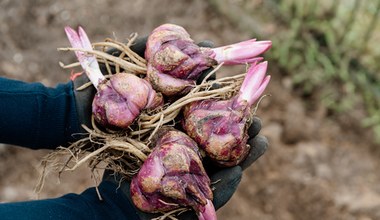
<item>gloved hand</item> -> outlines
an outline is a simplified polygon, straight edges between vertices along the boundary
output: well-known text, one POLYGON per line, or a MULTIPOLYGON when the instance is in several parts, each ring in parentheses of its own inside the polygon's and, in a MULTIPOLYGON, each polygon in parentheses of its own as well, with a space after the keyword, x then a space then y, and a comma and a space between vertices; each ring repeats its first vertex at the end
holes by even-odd
MULTIPOLYGON (((220 208, 226 204, 235 192, 241 180, 243 172, 246 169, 261 156, 264 154, 268 146, 268 141, 264 136, 258 135, 261 128, 261 121, 258 117, 254 117, 253 122, 248 131, 249 135, 248 143, 251 147, 250 152, 246 159, 239 165, 227 168, 222 168, 215 166, 209 161, 203 161, 204 165, 211 180, 212 186, 214 188, 213 193, 214 196, 213 203, 216 210, 220 208)), ((108 170, 106 170, 103 177, 103 181, 109 181, 119 186, 118 190, 121 190, 128 198, 133 205, 130 195, 130 182, 123 180, 119 174, 115 174, 108 170)), ((154 218, 160 216, 160 214, 152 214, 139 211, 136 207, 136 211, 141 219, 145 220, 154 218)), ((194 211, 188 211, 176 217, 185 220, 190 219, 197 219, 196 215, 194 211)))
MULTIPOLYGON (((268 146, 268 140, 263 136, 258 135, 261 128, 261 122, 258 117, 254 117, 253 122, 248 131, 249 135, 248 143, 251 147, 250 152, 246 159, 241 164, 237 166, 226 168, 221 168, 214 165, 209 161, 204 161, 205 167, 212 183, 217 182, 212 186, 216 189, 213 191, 214 197, 213 202, 215 209, 218 209, 225 205, 235 192, 242 177, 243 171, 259 158, 266 150, 268 146)), ((81 123, 91 128, 92 100, 96 90, 92 85, 83 90, 77 90, 77 88, 89 81, 84 73, 83 74, 73 80, 75 91, 76 102, 78 114, 81 123)), ((118 190, 121 190, 128 198, 131 203, 132 203, 129 190, 130 184, 128 181, 120 181, 123 179, 119 174, 115 174, 108 170, 107 169, 103 177, 103 181, 110 181, 114 183, 118 186, 121 184, 118 190)), ((141 56, 144 57, 145 46, 147 38, 138 38, 131 49, 141 56)), ((142 212, 136 209, 141 219, 151 219, 158 216, 157 214, 151 214, 142 212)), ((194 211, 181 214, 180 219, 197 219, 194 211)), ((209 41, 199 42, 199 46, 208 47, 212 47, 213 43, 209 41)), ((205 78, 212 69, 205 71, 198 80, 198 84, 205 78)), ((116 56, 120 55, 120 51, 111 49, 108 53, 116 56)), ((101 71, 106 72, 105 66, 100 64, 101 71)), ((215 74, 208 79, 211 80, 215 79, 215 74)))

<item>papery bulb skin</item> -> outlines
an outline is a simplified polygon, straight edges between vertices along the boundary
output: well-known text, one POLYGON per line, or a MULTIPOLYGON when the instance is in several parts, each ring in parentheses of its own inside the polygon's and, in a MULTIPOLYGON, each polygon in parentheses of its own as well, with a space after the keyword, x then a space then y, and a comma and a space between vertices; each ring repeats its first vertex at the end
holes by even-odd
POLYGON ((126 128, 131 125, 143 109, 147 109, 154 108, 163 104, 163 99, 161 94, 155 92, 149 82, 132 74, 122 73, 118 73, 109 78, 110 79, 99 84, 98 89, 93 101, 92 108, 93 114, 97 122, 105 127, 126 128))
MULTIPOLYGON (((75 53, 80 64, 93 85, 97 90, 92 103, 92 110, 95 120, 101 125, 108 128, 125 129, 129 127, 138 116, 143 109, 153 109, 162 105, 163 105, 163 96, 159 93, 156 92, 148 81, 130 73, 118 73, 111 76, 110 79, 106 79, 101 71, 95 55, 78 50, 75 53)), ((77 49, 83 49, 89 52, 93 51, 92 45, 86 33, 82 27, 78 27, 77 31, 69 27, 65 27, 65 31, 71 45, 77 49)))
POLYGON ((184 110, 184 128, 189 136, 193 138, 212 160, 223 166, 233 166, 238 164, 245 159, 249 151, 249 145, 246 144, 248 139, 247 130, 248 129, 247 122, 251 111, 250 107, 246 101, 240 102, 239 103, 237 95, 229 100, 218 101, 214 100, 206 100, 192 103, 186 106, 184 110))
POLYGON ((183 95, 189 92, 203 71, 220 63, 227 65, 243 64, 256 62, 262 59, 258 56, 268 50, 271 46, 271 41, 257 41, 253 39, 230 45, 214 48, 198 47, 190 37, 190 36, 184 28, 180 26, 172 24, 163 24, 152 31, 147 41, 145 55, 148 62, 147 71, 147 75, 155 90, 160 92, 167 96, 174 96, 183 95))
POLYGON ((153 30, 148 39, 145 53, 145 57, 148 62, 148 69, 147 71, 148 77, 155 89, 168 96, 170 96, 187 93, 195 83, 202 71, 214 66, 216 62, 212 57, 213 51, 208 48, 202 48, 196 45, 184 28, 171 24, 164 24, 153 30))
MULTIPOLYGON (((184 133, 170 128, 163 128, 153 141, 155 147, 142 166, 138 174, 132 179, 130 191, 132 199, 137 208, 145 212, 153 213, 172 210, 181 206, 186 207, 191 207, 197 212, 205 212, 205 207, 213 197, 210 185, 210 180, 206 173, 202 163, 198 146, 193 140, 184 133)), ((208 207, 206 215, 213 216, 214 209, 208 207)))
POLYGON ((250 67, 243 82, 238 94, 227 100, 222 100, 212 99, 193 102, 185 106, 183 113, 183 127, 187 134, 197 142, 198 144, 214 162, 222 166, 230 167, 238 164, 245 159, 249 152, 250 147, 247 143, 248 137, 247 131, 250 124, 249 122, 252 114, 252 106, 264 91, 270 81, 270 76, 266 76, 267 66, 267 61, 259 64, 255 64, 250 67))

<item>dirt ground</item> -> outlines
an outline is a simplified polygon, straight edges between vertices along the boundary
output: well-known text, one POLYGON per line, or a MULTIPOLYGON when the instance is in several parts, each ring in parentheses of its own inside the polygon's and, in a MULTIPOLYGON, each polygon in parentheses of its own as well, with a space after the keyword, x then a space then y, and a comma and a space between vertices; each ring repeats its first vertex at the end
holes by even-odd
MULTIPOLYGON (((292 90, 290 79, 283 75, 272 65, 269 70, 272 78, 268 91, 272 96, 264 100, 257 114, 261 117, 263 124, 262 134, 268 137, 271 145, 264 156, 245 172, 238 190, 228 204, 218 211, 219 219, 237 219, 241 220, 256 219, 282 219, 286 220, 299 219, 380 219, 380 171, 379 147, 372 144, 369 132, 360 128, 357 120, 362 114, 359 108, 349 115, 334 116, 312 97, 302 97, 292 90)), ((145 35, 158 25, 169 22, 184 26, 196 41, 209 39, 220 45, 236 42, 252 37, 233 26, 230 22, 214 11, 207 1, 132 0, 122 1, 88 0, 79 1, 17 0, 0 0, 0 75, 27 81, 39 81, 49 86, 68 81, 69 71, 59 68, 58 61, 68 63, 74 60, 74 54, 59 52, 55 48, 69 46, 63 31, 65 25, 75 26, 79 24, 83 25, 93 41, 100 41, 107 37, 115 37, 121 41, 134 32, 145 35)), ((6 202, 35 199, 36 195, 33 190, 38 179, 38 165, 42 157, 48 153, 44 150, 35 151, 9 146, 0 146, 0 202, 6 202)), ((58 185, 57 179, 52 175, 41 194, 40 198, 56 197, 70 192, 78 193, 93 185, 89 170, 84 167, 77 171, 65 174, 58 185)), ((236 69, 231 69, 230 73, 236 73, 236 69)))

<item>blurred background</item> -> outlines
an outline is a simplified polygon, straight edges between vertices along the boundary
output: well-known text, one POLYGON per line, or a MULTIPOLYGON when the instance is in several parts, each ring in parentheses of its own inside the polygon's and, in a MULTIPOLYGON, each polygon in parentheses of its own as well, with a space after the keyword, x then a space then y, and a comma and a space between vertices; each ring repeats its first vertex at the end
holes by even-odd
MULTIPOLYGON (((267 91, 271 96, 264 99, 257 113, 263 121, 262 133, 268 137, 271 145, 265 155, 245 172, 238 190, 226 206, 218 211, 219 219, 286 219, 380 219, 380 49, 380 0, 209 0, 179 1, 159 0, 126 0, 122 1, 88 0, 79 1, 17 0, 0 0, 0 76, 33 82, 38 81, 50 86, 68 81, 70 72, 61 68, 57 62, 69 63, 75 61, 74 53, 57 51, 58 47, 70 46, 63 31, 65 25, 75 26, 80 25, 84 26, 92 41, 103 41, 107 36, 123 41, 136 31, 142 37, 162 23, 174 23, 184 26, 195 41, 211 40, 218 46, 253 38, 273 41, 273 48, 265 54, 272 80, 267 91)), ((37 182, 40 170, 39 163, 48 152, 43 150, 37 151, 8 146, 0 146, 0 202, 27 200, 37 198, 33 190, 37 182)), ((77 171, 65 174, 59 181, 53 173, 45 186, 39 198, 55 197, 71 192, 78 193, 95 184, 88 169, 83 167, 77 171)), ((240 73, 245 69, 224 69, 220 76, 240 73)))

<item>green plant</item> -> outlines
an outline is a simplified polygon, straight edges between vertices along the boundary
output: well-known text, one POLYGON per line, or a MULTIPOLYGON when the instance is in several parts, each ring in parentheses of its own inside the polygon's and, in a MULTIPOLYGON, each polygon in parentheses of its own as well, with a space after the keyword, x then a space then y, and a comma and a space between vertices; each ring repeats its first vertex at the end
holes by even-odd
POLYGON ((364 108, 367 114, 361 123, 365 127, 371 127, 380 143, 380 47, 378 43, 380 39, 380 0, 311 0, 307 1, 299 0, 272 0, 258 1, 252 0, 228 1, 209 0, 211 4, 216 7, 218 11, 235 23, 246 24, 242 29, 260 38, 267 38, 272 40, 273 44, 269 59, 273 65, 278 65, 281 71, 289 75, 295 87, 300 88, 304 95, 319 94, 321 102, 325 104, 332 112, 341 113, 346 113, 355 108, 364 108), (252 29, 249 24, 274 24, 275 30, 271 36, 259 36, 266 32, 257 25, 252 29), (237 14, 242 18, 246 21, 239 21, 237 14))
POLYGON ((336 112, 346 112, 363 103, 368 116, 363 119, 363 126, 372 127, 376 137, 380 137, 380 79, 379 75, 380 67, 380 47, 377 43, 380 37, 375 30, 380 30, 378 24, 380 9, 380 1, 370 1, 362 0, 344 1, 336 0, 331 2, 314 0, 306 1, 278 0, 279 15, 283 17, 285 29, 273 40, 273 59, 277 61, 278 65, 292 76, 293 83, 303 88, 304 93, 311 93, 317 90, 321 91, 321 100, 327 107, 336 112))

